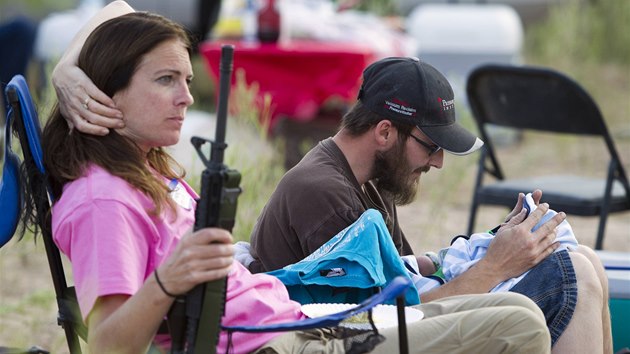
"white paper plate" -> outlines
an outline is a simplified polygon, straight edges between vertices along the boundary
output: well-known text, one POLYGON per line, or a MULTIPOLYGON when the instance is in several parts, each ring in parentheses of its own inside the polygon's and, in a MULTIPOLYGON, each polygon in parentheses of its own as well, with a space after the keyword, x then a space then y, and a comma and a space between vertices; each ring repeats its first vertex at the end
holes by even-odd
MULTIPOLYGON (((372 309, 373 313, 373 318, 375 326, 380 329, 398 326, 397 309, 395 305, 378 305, 372 309)), ((306 316, 312 318, 319 317, 343 311, 355 306, 355 304, 315 303, 317 304, 310 304, 302 305, 301 310, 306 316)), ((409 324, 421 320, 424 316, 423 312, 415 308, 405 307, 405 313, 406 323, 409 324)), ((371 327, 366 317, 364 322, 341 321, 340 326, 356 329, 370 329, 371 327)))

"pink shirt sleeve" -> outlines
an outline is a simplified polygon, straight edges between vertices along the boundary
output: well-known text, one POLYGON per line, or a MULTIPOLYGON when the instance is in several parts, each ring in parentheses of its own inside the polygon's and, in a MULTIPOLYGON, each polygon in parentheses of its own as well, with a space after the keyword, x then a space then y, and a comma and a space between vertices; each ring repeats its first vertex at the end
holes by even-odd
POLYGON ((73 276, 82 314, 85 319, 99 296, 117 294, 132 295, 139 290, 150 270, 153 262, 150 258, 149 250, 152 246, 151 233, 151 226, 144 222, 144 218, 138 215, 127 207, 115 201, 105 200, 94 200, 75 209, 64 221, 55 234, 67 236, 58 239, 60 246, 72 261, 73 276))

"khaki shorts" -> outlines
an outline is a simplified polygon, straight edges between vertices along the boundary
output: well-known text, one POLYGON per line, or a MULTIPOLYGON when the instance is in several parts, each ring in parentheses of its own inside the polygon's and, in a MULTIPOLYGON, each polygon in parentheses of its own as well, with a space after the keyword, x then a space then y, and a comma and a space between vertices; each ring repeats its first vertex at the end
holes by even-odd
MULTIPOLYGON (((551 348, 550 338, 542 312, 531 300, 519 294, 511 293, 494 293, 490 294, 456 296, 438 300, 414 307, 424 312, 425 316, 422 320, 408 324, 409 353, 549 353, 551 348)), ((258 354, 278 353, 283 354, 296 353, 345 353, 344 340, 337 338, 337 331, 328 329, 290 332, 277 337, 256 352, 258 354)), ((399 352, 398 331, 396 327, 378 331, 386 338, 384 342, 376 347, 372 353, 394 354, 399 352)))

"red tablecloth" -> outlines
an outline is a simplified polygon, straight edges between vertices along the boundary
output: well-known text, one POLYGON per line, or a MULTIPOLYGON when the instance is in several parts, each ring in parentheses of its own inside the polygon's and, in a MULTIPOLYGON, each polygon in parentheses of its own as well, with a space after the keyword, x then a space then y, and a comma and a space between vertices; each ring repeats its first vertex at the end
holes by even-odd
MULTIPOLYGON (((262 105, 262 95, 269 93, 272 98, 272 107, 271 127, 279 116, 302 121, 307 121, 315 118, 320 107, 328 99, 334 97, 349 103, 354 101, 359 88, 363 69, 376 59, 374 51, 368 47, 352 43, 338 43, 307 41, 294 41, 289 44, 280 45, 272 44, 249 44, 238 42, 218 41, 201 43, 200 50, 216 84, 218 77, 221 45, 228 43, 235 45, 234 60, 234 70, 243 69, 247 83, 257 82, 260 88, 258 105, 262 105)), ((233 84, 237 75, 232 75, 233 84)))

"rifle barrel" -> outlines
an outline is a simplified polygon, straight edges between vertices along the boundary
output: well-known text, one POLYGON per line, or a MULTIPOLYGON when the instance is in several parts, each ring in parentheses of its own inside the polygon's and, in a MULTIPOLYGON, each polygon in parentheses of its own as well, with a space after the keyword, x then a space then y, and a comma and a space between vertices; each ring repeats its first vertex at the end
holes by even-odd
POLYGON ((217 110, 217 123, 216 127, 214 148, 211 155, 211 160, 216 163, 222 163, 225 146, 224 144, 225 140, 227 120, 228 108, 229 91, 231 83, 231 76, 233 68, 233 61, 234 45, 223 45, 221 52, 219 83, 217 110))

